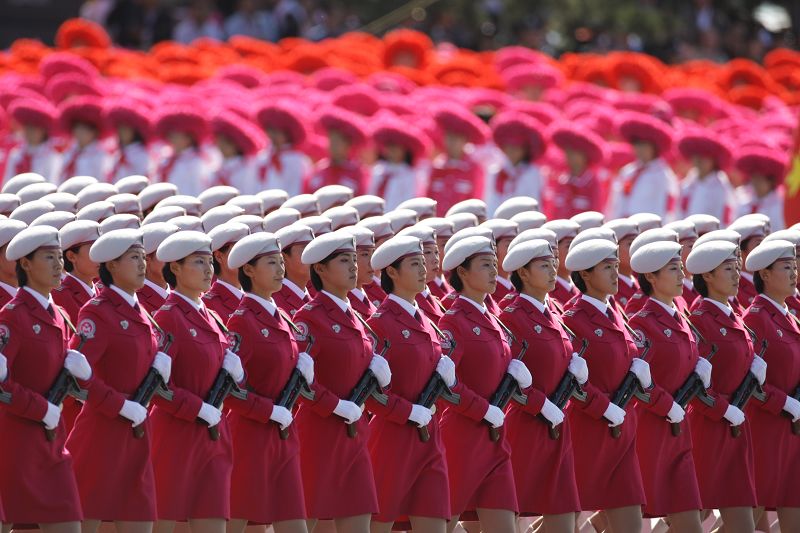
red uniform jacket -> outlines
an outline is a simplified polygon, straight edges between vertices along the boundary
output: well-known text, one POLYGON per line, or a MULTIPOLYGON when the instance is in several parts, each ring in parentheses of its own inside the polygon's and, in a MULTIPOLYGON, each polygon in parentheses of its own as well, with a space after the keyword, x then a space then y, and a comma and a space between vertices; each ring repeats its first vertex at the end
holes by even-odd
POLYGON ((366 319, 372 315, 377 309, 367 294, 363 300, 359 298, 360 297, 351 290, 348 294, 348 298, 353 309, 366 319))
POLYGON ((93 297, 86 290, 77 279, 70 275, 66 275, 62 281, 61 285, 53 291, 52 296, 54 302, 65 310, 70 320, 73 324, 77 322, 80 309, 93 297))
POLYGON ((203 301, 206 306, 214 311, 226 322, 232 313, 237 309, 240 303, 240 298, 226 287, 218 281, 215 281, 208 292, 202 296, 203 301))
POLYGON ((741 275, 739 283, 739 290, 737 296, 740 305, 746 310, 751 305, 752 305, 755 299, 758 294, 756 290, 753 282, 743 275, 741 275))
POLYGON ((382 304, 387 295, 378 282, 373 282, 363 286, 363 288, 372 304, 377 308, 382 304))
MULTIPOLYGON (((492 295, 487 294, 484 300, 484 302, 489 312, 496 317, 500 315, 501 309, 492 297, 492 295)), ((459 298, 460 294, 454 290, 447 294, 442 301, 442 305, 448 310, 459 298)))
POLYGON ((158 311, 162 305, 166 302, 166 298, 163 297, 151 287, 145 284, 137 293, 137 297, 141 306, 151 315, 158 311))
POLYGON ((688 307, 692 307, 695 301, 700 298, 700 294, 695 290, 693 286, 689 287, 684 284, 682 296, 688 307))
POLYGON ((273 294, 273 299, 278 307, 281 309, 291 317, 293 317, 303 306, 311 301, 310 298, 305 297, 301 298, 291 289, 284 284, 284 285, 279 292, 273 294))
POLYGON ((303 193, 313 193, 320 188, 329 185, 343 185, 351 188, 356 196, 363 194, 366 191, 368 175, 363 166, 354 161, 346 161, 341 163, 337 163, 327 159, 323 159, 318 163, 317 167, 311 176, 304 184, 303 193))
POLYGON ((430 320, 437 324, 442 317, 446 310, 438 298, 428 291, 427 296, 423 296, 423 293, 418 293, 416 297, 416 301, 419 308, 430 320))
MULTIPOLYGON (((492 294, 492 298, 501 308, 505 305, 500 303, 509 295, 512 295, 511 302, 516 296, 517 292, 512 285, 511 287, 506 287, 502 282, 498 281, 496 285, 496 291, 492 294)), ((510 283, 510 280, 503 280, 505 281, 510 283)))
POLYGON ((446 279, 442 279, 442 283, 441 287, 434 279, 426 284, 432 295, 439 299, 440 301, 444 299, 446 295, 452 292, 452 288, 446 279))
POLYGON ((638 282, 634 273, 631 278, 632 284, 629 286, 624 280, 620 279, 618 286, 618 291, 615 297, 616 301, 625 309, 630 299, 636 292, 640 290, 638 282))
POLYGON ((471 157, 467 156, 458 160, 449 159, 443 156, 435 160, 430 172, 427 192, 427 196, 437 201, 437 216, 443 216, 455 204, 471 198, 483 198, 484 194, 485 173, 483 167, 471 157))
POLYGON ((557 280, 554 290, 548 295, 557 301, 563 308, 571 299, 580 294, 579 290, 576 288, 574 284, 570 284, 570 289, 565 288, 560 281, 557 280))
POLYGON ((0 309, 12 300, 14 296, 9 293, 4 288, 0 287, 0 309))
MULTIPOLYGON (((640 290, 636 290, 638 291, 629 299, 627 304, 624 309, 627 316, 631 317, 637 313, 645 307, 650 298, 640 290)), ((674 299, 675 306, 683 316, 687 316, 690 312, 690 308, 682 296, 679 296, 674 299)))

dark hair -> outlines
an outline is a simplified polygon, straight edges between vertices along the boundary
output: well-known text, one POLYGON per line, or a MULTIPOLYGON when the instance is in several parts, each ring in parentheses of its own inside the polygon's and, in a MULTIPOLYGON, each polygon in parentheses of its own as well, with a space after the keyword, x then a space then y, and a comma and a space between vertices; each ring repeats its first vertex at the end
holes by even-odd
MULTIPOLYGON (((410 149, 404 148, 404 153, 403 162, 408 165, 413 167, 414 162, 414 158, 410 149)), ((387 161, 387 159, 381 150, 377 158, 382 161, 387 161)))
POLYGON ((708 297, 709 292, 708 291, 708 287, 706 283, 701 274, 694 274, 692 279, 693 281, 694 289, 704 298, 708 297))
MULTIPOLYGON (((464 290, 464 285, 457 272, 457 267, 450 271, 450 284, 456 292, 460 293, 464 290)), ((470 257, 463 262, 459 266, 469 270, 473 257, 470 257)))
MULTIPOLYGON (((322 279, 311 264, 310 273, 310 280, 313 286, 316 291, 322 291, 324 288, 322 279)), ((332 254, 317 263, 320 264, 326 265, 332 260, 346 252, 341 252, 332 254)))
POLYGON ((748 237, 748 238, 741 240, 739 244, 739 248, 741 252, 744 252, 749 242, 752 237, 748 237))
MULTIPOLYGON (((585 293, 587 289, 586 283, 580 275, 580 271, 570 272, 570 278, 581 293, 585 293)), ((585 269, 585 271, 590 272, 594 270, 594 265, 593 267, 585 269)))
POLYGON ((107 268, 106 263, 100 263, 99 268, 99 277, 101 281, 105 287, 110 287, 113 283, 113 279, 111 274, 107 268))
POLYGON ((63 256, 64 269, 70 274, 74 269, 73 263, 69 260, 67 256, 67 252, 72 252, 77 255, 80 249, 80 246, 75 246, 64 251, 63 256))
MULTIPOLYGON (((394 283, 387 273, 387 267, 381 270, 380 286, 386 294, 390 294, 394 292, 394 283)), ((398 270, 403 259, 401 258, 389 265, 389 266, 394 268, 398 270)))
POLYGON ((651 296, 653 292, 653 287, 651 283, 647 280, 645 274, 639 273, 638 272, 637 277, 638 282, 643 293, 648 296, 651 296))
MULTIPOLYGON (((221 265, 216 258, 213 252, 212 254, 212 258, 214 273, 217 278, 221 273, 221 265)), ((232 246, 232 243, 228 243, 221 247, 217 251, 223 254, 227 252, 232 246)))
POLYGON ((510 274, 510 280, 516 291, 521 293, 523 289, 523 283, 516 270, 510 274))
MULTIPOLYGON (((162 268, 162 274, 164 279, 172 290, 177 286, 177 279, 174 273, 172 272, 170 267, 171 263, 169 262, 165 262, 162 268)), ((182 263, 184 260, 178 260, 177 263, 182 263)))
POLYGON ((758 271, 753 274, 753 282, 755 289, 758 294, 762 294, 764 292, 765 286, 763 279, 758 271))
MULTIPOLYGON (((237 269, 237 277, 240 284, 244 292, 251 292, 253 285, 252 278, 245 274, 243 266, 237 269)), ((254 266, 256 262, 261 258, 259 257, 255 257, 247 262, 248 265, 254 266)))

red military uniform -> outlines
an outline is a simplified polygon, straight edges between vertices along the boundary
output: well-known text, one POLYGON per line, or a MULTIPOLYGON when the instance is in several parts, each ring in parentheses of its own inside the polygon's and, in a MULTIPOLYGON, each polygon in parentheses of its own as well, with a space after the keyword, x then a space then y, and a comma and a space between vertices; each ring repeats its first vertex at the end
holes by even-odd
POLYGON ((496 291, 492 294, 492 298, 501 308, 505 305, 500 303, 509 295, 512 295, 512 300, 516 296, 517 292, 512 283, 508 279, 498 276, 497 278, 496 291))
POLYGON ((484 192, 485 173, 483 167, 468 154, 458 160, 450 159, 443 155, 435 159, 429 175, 427 192, 426 196, 437 201, 437 212, 441 217, 456 203, 473 198, 483 198, 484 192))
POLYGON ((71 322, 76 323, 80 309, 95 295, 93 288, 88 286, 71 274, 67 273, 63 279, 60 286, 53 291, 52 295, 54 302, 65 310, 71 322))
POLYGON ((697 308, 692 314, 692 322, 706 341, 699 344, 700 353, 710 353, 712 343, 717 345, 718 350, 712 361, 713 367, 712 380, 716 405, 710 409, 700 402, 694 402, 689 410, 689 420, 693 437, 693 451, 702 501, 704 508, 721 508, 739 506, 751 507, 756 505, 752 441, 749 421, 745 421, 741 428, 741 435, 737 438, 732 437, 729 424, 723 417, 729 404, 728 399, 742 381, 749 370, 753 359, 753 344, 740 318, 734 312, 729 315, 710 300, 702 298, 696 302, 697 308))
POLYGON ((638 415, 637 449, 647 502, 644 508, 644 516, 653 517, 699 509, 703 508, 699 491, 692 452, 692 442, 689 424, 683 423, 681 434, 676 437, 672 435, 670 425, 666 419, 673 402, 673 396, 693 372, 699 356, 696 343, 687 322, 676 308, 673 316, 660 302, 649 298, 643 310, 631 317, 630 325, 641 337, 649 340, 651 344, 648 360, 655 386, 651 393, 651 404, 637 402, 636 408, 638 415))
POLYGON ((633 340, 625 328, 621 317, 615 311, 613 321, 583 296, 576 300, 575 305, 564 313, 563 318, 567 326, 575 332, 578 341, 587 340, 589 344, 584 356, 588 363, 590 380, 583 386, 588 395, 586 403, 572 402, 569 412, 569 422, 574 433, 581 436, 573 442, 577 479, 581 505, 585 510, 605 509, 644 504, 645 497, 636 449, 637 416, 634 407, 629 403, 624 423, 620 426, 621 436, 616 439, 611 437, 607 420, 603 417, 612 396, 622 382, 638 352, 633 340))
POLYGON ((174 394, 174 401, 168 402, 156 396, 155 407, 151 412, 152 444, 152 460, 156 480, 158 519, 182 521, 205 518, 229 518, 230 479, 232 467, 232 443, 227 423, 224 416, 218 426, 220 437, 216 442, 210 439, 207 427, 197 421, 198 413, 221 368, 227 341, 217 324, 204 307, 197 309, 181 294, 172 291, 164 306, 154 316, 164 332, 173 334, 174 341, 168 354, 172 357, 172 370, 170 386, 174 394))
POLYGON ((381 522, 393 522, 406 515, 447 519, 451 518, 447 468, 444 456, 445 452, 436 416, 428 426, 431 439, 426 442, 421 442, 415 425, 407 422, 412 408, 436 368, 442 354, 440 342, 430 320, 417 311, 419 318, 415 317, 402 305, 390 295, 368 321, 380 340, 387 339, 392 343, 385 356, 392 369, 392 382, 387 407, 370 400, 369 407, 374 414, 369 427, 369 447, 374 473, 380 511, 374 519, 381 522))
POLYGON ((555 391, 568 367, 572 357, 573 347, 567 334, 551 311, 542 305, 547 315, 526 296, 518 295, 503 312, 501 318, 518 340, 528 340, 529 348, 523 361, 533 376, 533 387, 527 390, 528 403, 525 407, 512 402, 506 421, 508 428, 508 439, 512 449, 512 460, 521 515, 558 514, 581 511, 576 481, 571 430, 567 419, 560 426, 561 437, 555 441, 548 436, 549 425, 536 418, 544 404, 544 399, 555 391))
POLYGON ((692 282, 688 279, 684 279, 683 286, 684 284, 683 290, 682 297, 686 303, 688 308, 691 308, 696 300, 700 298, 700 294, 695 290, 692 282))
POLYGON ((571 280, 565 280, 557 276, 554 290, 550 293, 550 297, 560 304, 563 307, 573 298, 579 295, 580 293, 571 280))
MULTIPOLYGON (((156 517, 156 498, 154 477, 150 454, 150 431, 145 431, 145 438, 136 439, 132 437, 131 422, 119 415, 125 400, 133 396, 146 376, 154 360, 158 345, 150 321, 140 308, 136 309, 111 287, 89 302, 80 312, 77 330, 88 338, 81 350, 93 368, 93 377, 86 387, 88 391, 88 400, 78 417, 65 445, 74 458, 74 466, 85 517, 89 519, 137 521, 154 521, 156 517)), ((73 336, 72 345, 77 347, 79 340, 73 336)), ((144 421, 144 428, 148 427, 150 422, 144 421)))
POLYGON ((169 294, 169 289, 165 289, 158 286, 152 282, 146 279, 143 287, 137 291, 137 297, 141 306, 151 315, 158 311, 165 302, 169 294))
POLYGON ((619 276, 618 293, 614 296, 616 301, 625 309, 632 296, 640 289, 638 282, 635 277, 630 277, 620 274, 619 276))
POLYGON ((433 296, 437 298, 441 301, 453 290, 447 280, 442 276, 431 281, 427 283, 428 288, 433 296))
POLYGON ((305 289, 299 287, 288 279, 284 278, 281 290, 273 294, 273 299, 279 308, 292 317, 306 304, 311 301, 311 297, 305 289))
POLYGON ((348 438, 344 420, 333 413, 340 399, 347 399, 372 360, 372 340, 349 308, 347 315, 341 306, 345 304, 320 291, 315 298, 295 315, 297 325, 304 333, 315 337, 315 342, 309 352, 315 361, 315 380, 312 387, 316 397, 314 401, 304 401, 297 415, 296 420, 303 444, 301 448, 301 463, 308 515, 313 518, 326 519, 377 513, 378 507, 372 468, 367 447, 368 424, 364 416, 356 424, 358 435, 354 438, 348 438))
MULTIPOLYGON (((755 299, 758 294, 753 281, 753 275, 750 273, 742 271, 741 274, 739 284, 739 288, 737 296, 739 303, 743 308, 744 311, 753 304, 755 299)), ((743 312, 740 316, 744 314, 743 312)))
MULTIPOLYGON (((484 300, 484 302, 489 312, 496 317, 500 315, 501 309, 492 297, 492 295, 487 294, 484 300)), ((444 307, 448 310, 459 298, 459 293, 453 290, 441 300, 444 307)))
POLYGON ((792 434, 790 421, 782 413, 787 394, 793 393, 800 384, 800 329, 795 319, 782 311, 762 294, 758 296, 744 317, 744 321, 756 334, 759 346, 763 338, 769 342, 764 358, 767 362, 767 379, 763 387, 768 397, 766 402, 750 401, 747 411, 752 430, 755 465, 755 482, 758 505, 771 510, 780 507, 800 507, 800 495, 796 489, 796 483, 800 475, 800 437, 792 434))
POLYGON ((368 318, 378 309, 369 298, 365 291, 355 288, 348 292, 348 297, 351 307, 363 317, 368 318))
MULTIPOLYGON (((637 292, 629 299, 627 304, 624 309, 625 313, 628 317, 631 317, 643 309, 647 304, 650 299, 650 297, 644 294, 641 290, 637 290, 637 292)), ((679 312, 686 317, 690 311, 690 308, 681 296, 674 298, 674 303, 679 312)))
POLYGON ((355 161, 334 162, 329 159, 323 159, 318 164, 312 175, 305 183, 303 193, 313 193, 317 190, 325 186, 332 185, 343 185, 353 189, 355 196, 363 194, 367 186, 368 174, 364 167, 355 161))
POLYGON ((81 505, 73 469, 72 458, 63 448, 67 435, 63 417, 56 430, 55 442, 46 441, 42 421, 47 411, 46 395, 63 367, 69 334, 67 326, 58 310, 51 315, 30 291, 21 288, 13 300, 0 311, 0 332, 8 338, 8 343, 2 350, 8 361, 8 379, 1 385, 5 391, 12 394, 12 403, 0 407, 0 488, 6 513, 5 522, 25 524, 66 522, 82 519, 81 505))
POLYGON ((204 304, 219 315, 223 320, 227 320, 230 316, 239 306, 243 294, 242 291, 218 279, 213 284, 208 292, 205 293, 202 297, 204 304))
POLYGON ((246 401, 232 400, 227 404, 231 410, 229 418, 233 440, 234 462, 232 477, 231 516, 261 524, 306 518, 300 463, 300 444, 298 432, 294 424, 288 427, 289 439, 280 440, 277 424, 270 422, 273 406, 290 377, 298 359, 298 347, 289 325, 277 310, 270 309, 250 295, 244 297, 228 322, 229 331, 241 334, 242 342, 238 352, 247 375, 249 393, 246 401))
POLYGON ((426 289, 425 291, 417 294, 416 301, 419 308, 426 316, 436 323, 443 317, 446 310, 437 297, 432 294, 430 290, 426 289))
POLYGON ((12 300, 16 294, 17 288, 13 287, 2 282, 0 282, 0 309, 12 300))
POLYGON ((380 285, 380 279, 378 278, 377 280, 364 286, 363 289, 366 292, 367 296, 371 302, 376 308, 379 307, 386 297, 387 295, 380 285))
POLYGON ((488 427, 483 420, 489 406, 489 401, 506 372, 512 355, 506 336, 490 312, 482 312, 471 302, 463 298, 458 298, 439 324, 448 339, 453 339, 458 344, 451 356, 455 363, 459 381, 452 391, 462 396, 459 405, 449 405, 440 418, 442 436, 446 447, 451 499, 451 511, 453 515, 462 515, 462 519, 471 519, 470 515, 463 516, 464 512, 478 508, 509 509, 516 512, 518 508, 511 458, 511 448, 506 435, 506 429, 501 427, 499 441, 493 443, 489 438, 488 427))

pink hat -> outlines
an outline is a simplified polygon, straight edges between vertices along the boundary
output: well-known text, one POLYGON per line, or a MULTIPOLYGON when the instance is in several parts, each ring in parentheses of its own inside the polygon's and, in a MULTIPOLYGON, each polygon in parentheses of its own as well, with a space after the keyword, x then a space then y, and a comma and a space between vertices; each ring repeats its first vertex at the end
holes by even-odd
POLYGON ((557 120, 561 114, 558 108, 551 104, 543 102, 534 102, 522 100, 516 100, 509 105, 507 110, 523 113, 535 119, 544 125, 548 125, 557 120))
POLYGON ((533 161, 539 158, 544 153, 547 143, 543 127, 538 124, 535 120, 524 114, 517 112, 506 111, 495 116, 490 123, 492 129, 494 142, 500 147, 504 145, 511 144, 528 148, 529 161, 533 161))
POLYGON ((44 78, 50 78, 58 74, 66 72, 73 72, 84 75, 86 77, 95 77, 99 75, 97 68, 89 61, 79 56, 69 52, 55 52, 49 54, 43 58, 39 64, 39 71, 44 78))
POLYGON ((547 61, 546 56, 540 52, 523 46, 508 46, 502 48, 495 53, 494 60, 494 64, 498 71, 505 73, 505 71, 511 68, 522 65, 529 67, 537 66, 542 63, 547 61))
POLYGON ((335 130, 339 132, 350 140, 352 146, 359 146, 365 144, 369 138, 367 126, 361 116, 341 108, 330 106, 323 110, 318 119, 320 126, 326 130, 335 130))
POLYGON ((89 78, 82 74, 74 72, 64 72, 56 75, 48 79, 45 89, 47 95, 53 102, 58 103, 63 101, 71 96, 78 96, 89 95, 98 97, 104 94, 94 78, 89 78))
POLYGON ((223 80, 228 80, 249 89, 255 88, 266 84, 268 79, 267 75, 262 71, 252 66, 244 64, 230 64, 217 71, 216 77, 223 80))
POLYGON ((420 158, 425 156, 430 150, 430 142, 426 134, 411 124, 391 117, 382 117, 378 124, 373 132, 373 138, 380 148, 393 144, 399 145, 409 151, 414 161, 418 161, 420 158))
POLYGON ((673 135, 672 128, 664 122, 649 115, 634 112, 630 112, 622 115, 619 125, 620 134, 631 144, 640 141, 649 142, 655 146, 660 155, 666 154, 669 150, 673 141, 673 135))
POLYGON ((156 118, 156 132, 159 137, 166 138, 170 132, 183 132, 193 137, 197 143, 201 144, 207 140, 209 133, 209 129, 208 124, 203 114, 196 108, 183 105, 176 105, 174 106, 164 106, 162 113, 156 118))
POLYGON ((452 132, 466 137, 467 141, 474 144, 484 144, 490 137, 490 131, 487 125, 481 121, 478 117, 462 107, 455 105, 441 105, 434 113, 434 118, 440 130, 444 132, 452 132))
POLYGON ((295 107, 286 102, 278 101, 276 102, 262 103, 256 114, 257 120, 262 129, 274 128, 286 132, 290 138, 290 142, 296 146, 302 145, 309 134, 305 125, 305 118, 301 112, 295 107))
POLYGON ((686 114, 696 115, 698 119, 706 118, 712 120, 720 117, 724 114, 722 108, 719 98, 712 93, 699 88, 687 87, 678 87, 667 89, 661 96, 672 108, 676 114, 685 116, 686 114))
POLYGON ((605 142, 598 136, 592 132, 584 128, 582 129, 569 123, 561 122, 551 127, 550 132, 550 136, 554 143, 563 150, 571 149, 585 153, 589 165, 598 164, 604 160, 605 156, 605 142))
POLYGON ((404 94, 408 94, 414 91, 417 87, 416 83, 410 79, 398 73, 385 71, 380 71, 374 73, 367 77, 365 81, 373 87, 383 93, 404 94))
POLYGON ((60 106, 60 123, 63 128, 67 130, 71 129, 75 122, 79 122, 91 124, 102 134, 107 132, 108 126, 103 113, 103 100, 95 96, 82 96, 72 98, 64 102, 60 106))
POLYGON ((732 157, 732 153, 729 147, 715 134, 707 129, 696 128, 685 132, 679 141, 678 146, 680 152, 684 158, 689 159, 694 156, 701 156, 708 157, 715 160, 718 166, 723 167, 727 166, 730 162, 732 157))
POLYGON ((559 86, 563 80, 563 75, 561 71, 547 63, 542 62, 534 65, 528 64, 523 64, 514 66, 502 71, 502 76, 506 83, 508 90, 512 92, 518 92, 526 87, 539 87, 543 89, 548 89, 559 86))
POLYGON ((116 128, 122 125, 129 126, 142 136, 145 141, 151 140, 153 133, 153 125, 150 115, 153 113, 143 104, 131 99, 118 99, 106 102, 105 111, 105 115, 108 122, 112 127, 116 128))
POLYGON ((380 110, 381 106, 379 100, 380 96, 377 90, 366 84, 354 84, 341 86, 332 91, 332 104, 351 112, 364 116, 373 116, 380 110))
POLYGON ((237 146, 240 151, 245 155, 252 155, 263 149, 266 144, 266 139, 263 133, 258 127, 231 111, 223 111, 211 118, 211 128, 214 135, 220 135, 226 137, 237 146))
POLYGON ((787 169, 787 164, 786 157, 780 151, 754 147, 742 150, 735 162, 735 166, 749 179, 756 174, 765 176, 769 178, 777 185, 783 182, 787 169))
POLYGON ((11 117, 20 124, 36 126, 46 130, 51 131, 55 128, 58 117, 58 111, 48 102, 42 98, 21 98, 12 102, 8 110, 11 117))
POLYGON ((326 67, 316 71, 310 76, 310 80, 314 87, 323 91, 332 91, 341 86, 354 84, 358 82, 358 78, 351 72, 337 67, 326 67))

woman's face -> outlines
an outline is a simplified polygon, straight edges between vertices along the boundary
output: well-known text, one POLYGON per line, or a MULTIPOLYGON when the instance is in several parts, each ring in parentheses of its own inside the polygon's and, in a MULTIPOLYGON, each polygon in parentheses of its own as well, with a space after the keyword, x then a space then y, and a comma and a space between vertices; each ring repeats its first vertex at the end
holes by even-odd
POLYGON ((48 137, 46 129, 37 126, 29 125, 23 125, 22 130, 25 141, 28 145, 37 146, 46 141, 48 137))
POLYGON ((170 263, 171 271, 175 274, 178 286, 190 292, 197 293, 207 292, 211 288, 213 273, 213 263, 211 254, 193 254, 188 256, 181 262, 174 262, 170 263))
POLYGON ((331 157, 335 159, 346 159, 349 155, 351 144, 347 137, 346 137, 337 130, 329 130, 328 132, 329 152, 331 157))
POLYGON ((79 146, 83 147, 87 146, 96 140, 98 136, 98 132, 97 129, 90 125, 79 122, 72 127, 72 134, 79 146))
POLYGON ((658 154, 657 153, 655 147, 652 143, 644 141, 638 141, 631 144, 637 159, 638 160, 644 162, 648 162, 656 158, 658 154))
POLYGON ((710 272, 702 275, 709 289, 726 297, 736 296, 738 292, 740 275, 736 260, 728 260, 710 272))
POLYGON ((468 269, 461 266, 457 267, 457 271, 462 281, 465 288, 468 288, 475 292, 487 294, 494 294, 497 283, 496 279, 498 272, 498 265, 496 256, 493 254, 486 254, 475 257, 471 260, 468 269))
POLYGON ((168 133, 167 138, 168 143, 177 154, 193 146, 193 138, 189 134, 178 131, 173 131, 168 133))
POLYGON ((117 127, 117 134, 119 141, 119 145, 126 146, 134 142, 136 133, 133 128, 124 124, 122 124, 117 127))
POLYGON ((374 250, 374 248, 365 249, 359 249, 356 254, 357 255, 358 277, 358 286, 366 285, 372 282, 375 272, 370 263, 374 250))
POLYGON ((428 282, 433 281, 435 277, 439 275, 440 270, 439 265, 440 264, 439 247, 435 244, 428 244, 423 246, 423 252, 425 261, 426 273, 426 281, 428 282))
POLYGON ((519 144, 506 144, 502 146, 502 149, 508 159, 512 165, 516 165, 526 159, 527 153, 527 148, 519 144))
POLYGON ((41 248, 35 251, 32 258, 23 257, 19 261, 22 268, 26 273, 28 278, 28 285, 37 290, 44 290, 48 292, 58 287, 61 282, 61 275, 63 271, 63 262, 62 253, 59 249, 53 248, 41 248))
POLYGON ((775 295, 781 296, 784 300, 795 293, 797 282, 797 265, 795 260, 791 258, 778 260, 766 269, 759 271, 765 287, 765 290, 775 295))
POLYGON ((517 270, 525 288, 538 293, 548 293, 555 289, 556 282, 557 262, 555 257, 532 260, 527 266, 517 270))
POLYGON ((513 238, 500 238, 496 243, 496 251, 497 255, 498 265, 502 265, 503 262, 508 252, 508 248, 513 238))
POLYGON ((588 164, 588 160, 585 153, 581 151, 569 148, 565 150, 565 157, 568 165, 574 174, 582 173, 586 168, 588 164))
POLYGON ((322 280, 324 289, 335 294, 344 294, 357 286, 358 268, 358 262, 355 252, 345 252, 339 254, 335 257, 326 263, 316 263, 313 267, 322 280))
POLYGON ((124 291, 132 293, 142 288, 144 284, 146 268, 146 259, 143 247, 132 247, 119 258, 109 262, 105 265, 111 275, 115 285, 124 291))
POLYGON ((392 163, 401 163, 405 162, 406 158, 406 152, 403 146, 395 143, 392 143, 385 146, 382 151, 384 156, 386 160, 392 163))
POLYGON ((426 289, 426 262, 423 254, 408 257, 403 259, 397 269, 390 266, 387 273, 393 281, 395 288, 395 293, 410 294, 416 295, 426 289))
POLYGON ((587 288, 597 293, 607 296, 616 294, 618 290, 618 275, 619 261, 616 259, 607 259, 598 264, 590 271, 582 271, 580 274, 586 284, 587 288))
POLYGON ((650 282, 653 287, 653 295, 662 295, 671 299, 682 295, 684 274, 681 262, 677 258, 654 273, 649 273, 645 275, 646 279, 650 282))
POLYGON ((68 258, 72 263, 75 272, 80 274, 81 277, 94 279, 98 276, 99 270, 99 264, 92 261, 90 257, 90 253, 91 243, 87 243, 79 247, 77 253, 73 251, 68 251, 68 258))
POLYGON ((253 287, 266 291, 270 295, 281 290, 285 273, 285 267, 283 258, 281 254, 274 254, 259 257, 253 265, 246 264, 242 267, 245 274, 252 279, 253 287))

